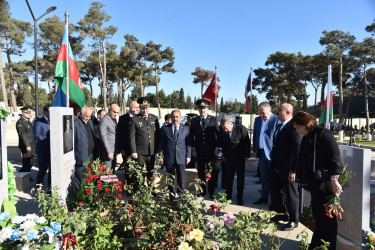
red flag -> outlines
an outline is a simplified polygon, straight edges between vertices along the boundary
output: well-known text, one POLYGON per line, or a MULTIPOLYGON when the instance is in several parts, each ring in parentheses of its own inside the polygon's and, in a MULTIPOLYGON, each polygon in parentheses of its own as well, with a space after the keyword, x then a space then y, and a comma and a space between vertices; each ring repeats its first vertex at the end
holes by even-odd
MULTIPOLYGON (((206 90, 202 98, 208 100, 213 104, 216 102, 215 95, 215 87, 216 79, 216 75, 215 73, 212 79, 210 84, 206 90)), ((219 97, 219 88, 220 88, 218 84, 216 84, 217 92, 217 97, 219 97)))

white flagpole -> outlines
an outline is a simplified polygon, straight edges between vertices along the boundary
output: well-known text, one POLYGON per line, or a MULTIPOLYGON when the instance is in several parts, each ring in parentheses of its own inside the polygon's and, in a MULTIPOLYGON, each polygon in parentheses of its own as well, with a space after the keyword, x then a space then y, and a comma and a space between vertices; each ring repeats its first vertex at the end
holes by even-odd
POLYGON ((328 65, 328 76, 327 93, 327 99, 326 120, 325 126, 329 131, 330 127, 330 101, 331 103, 330 97, 332 82, 331 65, 328 65))
POLYGON ((215 66, 215 115, 217 118, 217 66, 215 66))
POLYGON ((249 106, 250 122, 250 141, 252 141, 252 133, 251 135, 252 129, 252 120, 253 116, 252 111, 252 80, 253 76, 252 71, 252 66, 250 69, 250 79, 251 83, 250 88, 250 101, 249 106))
POLYGON ((68 11, 66 8, 65 17, 66 35, 66 46, 67 64, 66 62, 67 68, 66 85, 66 107, 69 107, 69 71, 69 31, 68 27, 69 23, 69 16, 68 11))

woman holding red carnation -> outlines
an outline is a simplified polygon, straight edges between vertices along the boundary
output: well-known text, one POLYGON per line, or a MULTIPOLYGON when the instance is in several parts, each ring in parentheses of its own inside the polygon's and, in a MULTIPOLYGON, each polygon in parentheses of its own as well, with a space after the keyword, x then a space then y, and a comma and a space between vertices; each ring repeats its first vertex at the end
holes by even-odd
POLYGON ((316 118, 312 115, 302 111, 296 113, 291 121, 294 127, 303 137, 300 146, 298 159, 296 168, 293 175, 289 176, 289 181, 295 181, 300 182, 303 187, 311 193, 311 201, 314 219, 316 223, 316 226, 309 249, 313 249, 323 244, 322 240, 330 243, 329 250, 336 249, 337 231, 337 220, 335 216, 332 218, 327 217, 324 205, 333 194, 339 196, 342 191, 342 188, 338 181, 339 176, 342 170, 342 164, 340 160, 340 152, 336 140, 330 131, 317 125, 316 118), (330 180, 323 182, 317 181, 314 175, 314 166, 316 170, 328 170, 330 176, 330 180))

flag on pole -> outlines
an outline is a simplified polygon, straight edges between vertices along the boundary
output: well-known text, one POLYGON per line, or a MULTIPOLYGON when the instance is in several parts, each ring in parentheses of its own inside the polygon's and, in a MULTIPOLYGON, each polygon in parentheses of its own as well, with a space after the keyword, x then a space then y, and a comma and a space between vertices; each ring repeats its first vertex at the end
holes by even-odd
POLYGON ((333 105, 332 86, 332 78, 331 65, 328 65, 328 77, 327 90, 327 94, 323 108, 319 121, 319 124, 324 124, 324 127, 328 129, 330 129, 330 122, 333 122, 333 105), (329 106, 326 104, 329 103, 329 106))
POLYGON ((218 98, 219 96, 219 91, 220 87, 217 83, 216 86, 215 85, 216 81, 216 75, 215 73, 212 79, 210 84, 206 90, 202 98, 208 100, 213 104, 216 102, 215 93, 215 88, 216 87, 217 91, 216 92, 218 98))
POLYGON ((245 88, 246 107, 246 112, 249 113, 250 113, 251 107, 251 92, 252 86, 251 75, 251 71, 250 74, 249 74, 245 88))
POLYGON ((54 101, 52 106, 66 107, 66 89, 67 67, 67 62, 69 67, 69 98, 70 102, 69 106, 72 107, 78 106, 82 108, 85 106, 85 97, 82 85, 74 59, 72 51, 69 43, 67 44, 66 36, 68 35, 65 27, 64 35, 57 58, 55 69, 55 75, 54 79, 58 85, 58 87, 54 101), (69 55, 69 59, 67 56, 67 47, 68 45, 69 55))

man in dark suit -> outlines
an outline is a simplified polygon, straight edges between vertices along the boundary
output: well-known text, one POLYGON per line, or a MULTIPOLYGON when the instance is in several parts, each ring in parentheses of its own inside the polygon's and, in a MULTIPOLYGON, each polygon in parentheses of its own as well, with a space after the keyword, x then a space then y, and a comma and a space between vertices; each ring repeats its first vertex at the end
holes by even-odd
MULTIPOLYGON (((237 201, 239 205, 243 205, 243 193, 245 177, 245 162, 250 156, 250 141, 247 129, 243 125, 239 124, 233 124, 229 116, 224 116, 221 121, 221 125, 222 129, 218 135, 217 146, 222 149, 223 156, 223 160, 226 164, 225 173, 225 185, 226 189, 227 199, 232 199, 232 189, 235 172, 237 175, 237 201)), ((216 151, 216 155, 220 152, 216 151)))
MULTIPOLYGON (((198 106, 198 110, 200 115, 191 120, 190 133, 192 148, 192 157, 196 157, 197 160, 198 176, 203 183, 202 186, 202 193, 198 194, 198 196, 206 196, 206 170, 210 162, 214 163, 215 159, 216 135, 218 128, 216 121, 216 117, 209 115, 208 114, 210 102, 204 99, 198 99, 195 104, 198 106)), ((210 189, 208 194, 212 197, 214 190, 210 189)), ((213 171, 217 171, 215 164, 213 164, 213 171)))
MULTIPOLYGON (((167 172, 174 176, 175 172, 177 173, 177 194, 183 194, 184 190, 184 182, 185 166, 190 162, 191 156, 191 149, 189 133, 189 127, 185 126, 186 125, 180 123, 181 119, 181 114, 179 110, 173 110, 171 114, 172 119, 172 123, 162 127, 162 129, 159 149, 159 153, 163 153, 163 158, 160 164, 166 166, 167 172)), ((175 194, 174 185, 169 190, 175 194)))
MULTIPOLYGON (((188 113, 187 115, 186 113, 187 119, 185 123, 185 125, 189 127, 190 129, 191 124, 191 120, 199 115, 196 114, 194 113, 188 113)), ((190 161, 186 166, 186 168, 196 168, 196 157, 191 156, 191 160, 190 161)))
POLYGON ((273 136, 276 126, 278 120, 276 116, 271 112, 271 108, 269 102, 262 102, 259 106, 259 117, 256 118, 254 124, 253 149, 254 156, 259 159, 259 166, 262 184, 261 197, 256 201, 252 204, 262 204, 268 202, 269 190, 269 182, 271 170, 271 155, 273 143, 273 136))
POLYGON ((30 172, 32 165, 35 164, 36 155, 35 152, 36 146, 36 142, 33 131, 33 126, 31 122, 30 123, 31 107, 29 106, 25 106, 21 108, 22 114, 21 118, 16 122, 16 129, 18 134, 19 140, 19 144, 18 146, 21 151, 22 155, 22 168, 18 172, 30 172))
POLYGON ((282 220, 289 222, 280 230, 286 231, 294 229, 298 226, 299 198, 298 188, 296 182, 289 182, 289 176, 293 173, 292 169, 295 169, 299 147, 302 139, 302 135, 298 133, 289 122, 293 116, 293 105, 286 103, 279 106, 277 118, 278 117, 279 122, 273 136, 273 148, 272 153, 270 186, 271 202, 269 209, 285 215, 277 215, 271 218, 271 221, 276 222, 282 220), (286 202, 287 210, 284 204, 282 194, 282 190, 285 190, 286 194, 286 202))
POLYGON ((75 163, 74 185, 77 189, 82 182, 82 180, 84 169, 84 165, 88 160, 91 164, 97 155, 98 157, 98 147, 95 135, 94 125, 91 119, 92 113, 92 109, 88 107, 83 107, 81 110, 81 116, 75 120, 74 125, 74 140, 75 148, 74 146, 75 153, 75 157, 76 165, 75 163))
POLYGON ((146 163, 147 177, 150 178, 154 169, 155 159, 155 155, 157 148, 159 144, 160 128, 159 124, 158 117, 152 114, 149 114, 150 106, 150 99, 146 97, 142 97, 137 100, 138 104, 139 103, 141 110, 140 114, 136 115, 130 120, 129 127, 129 132, 130 150, 132 158, 136 159, 142 168, 146 163))
POLYGON ((109 108, 109 110, 107 114, 100 119, 99 124, 99 129, 101 141, 101 159, 109 169, 115 170, 116 162, 116 131, 117 123, 116 118, 120 111, 120 107, 116 104, 112 103, 109 108))
POLYGON ((37 189, 39 184, 42 184, 43 186, 44 178, 48 168, 49 171, 48 182, 48 187, 50 187, 51 181, 51 177, 50 168, 51 164, 50 153, 50 132, 49 115, 49 111, 50 105, 43 106, 43 117, 39 118, 34 122, 34 135, 37 141, 37 146, 36 151, 38 156, 38 160, 39 170, 37 175, 36 184, 37 189))
POLYGON ((121 168, 125 168, 125 179, 127 184, 133 184, 134 182, 130 177, 128 169, 126 163, 127 159, 131 156, 130 142, 129 137, 129 125, 131 118, 139 113, 139 104, 135 101, 131 101, 129 108, 129 112, 119 117, 119 121, 117 129, 117 134, 118 144, 119 150, 122 156, 123 162, 121 166, 121 168))

